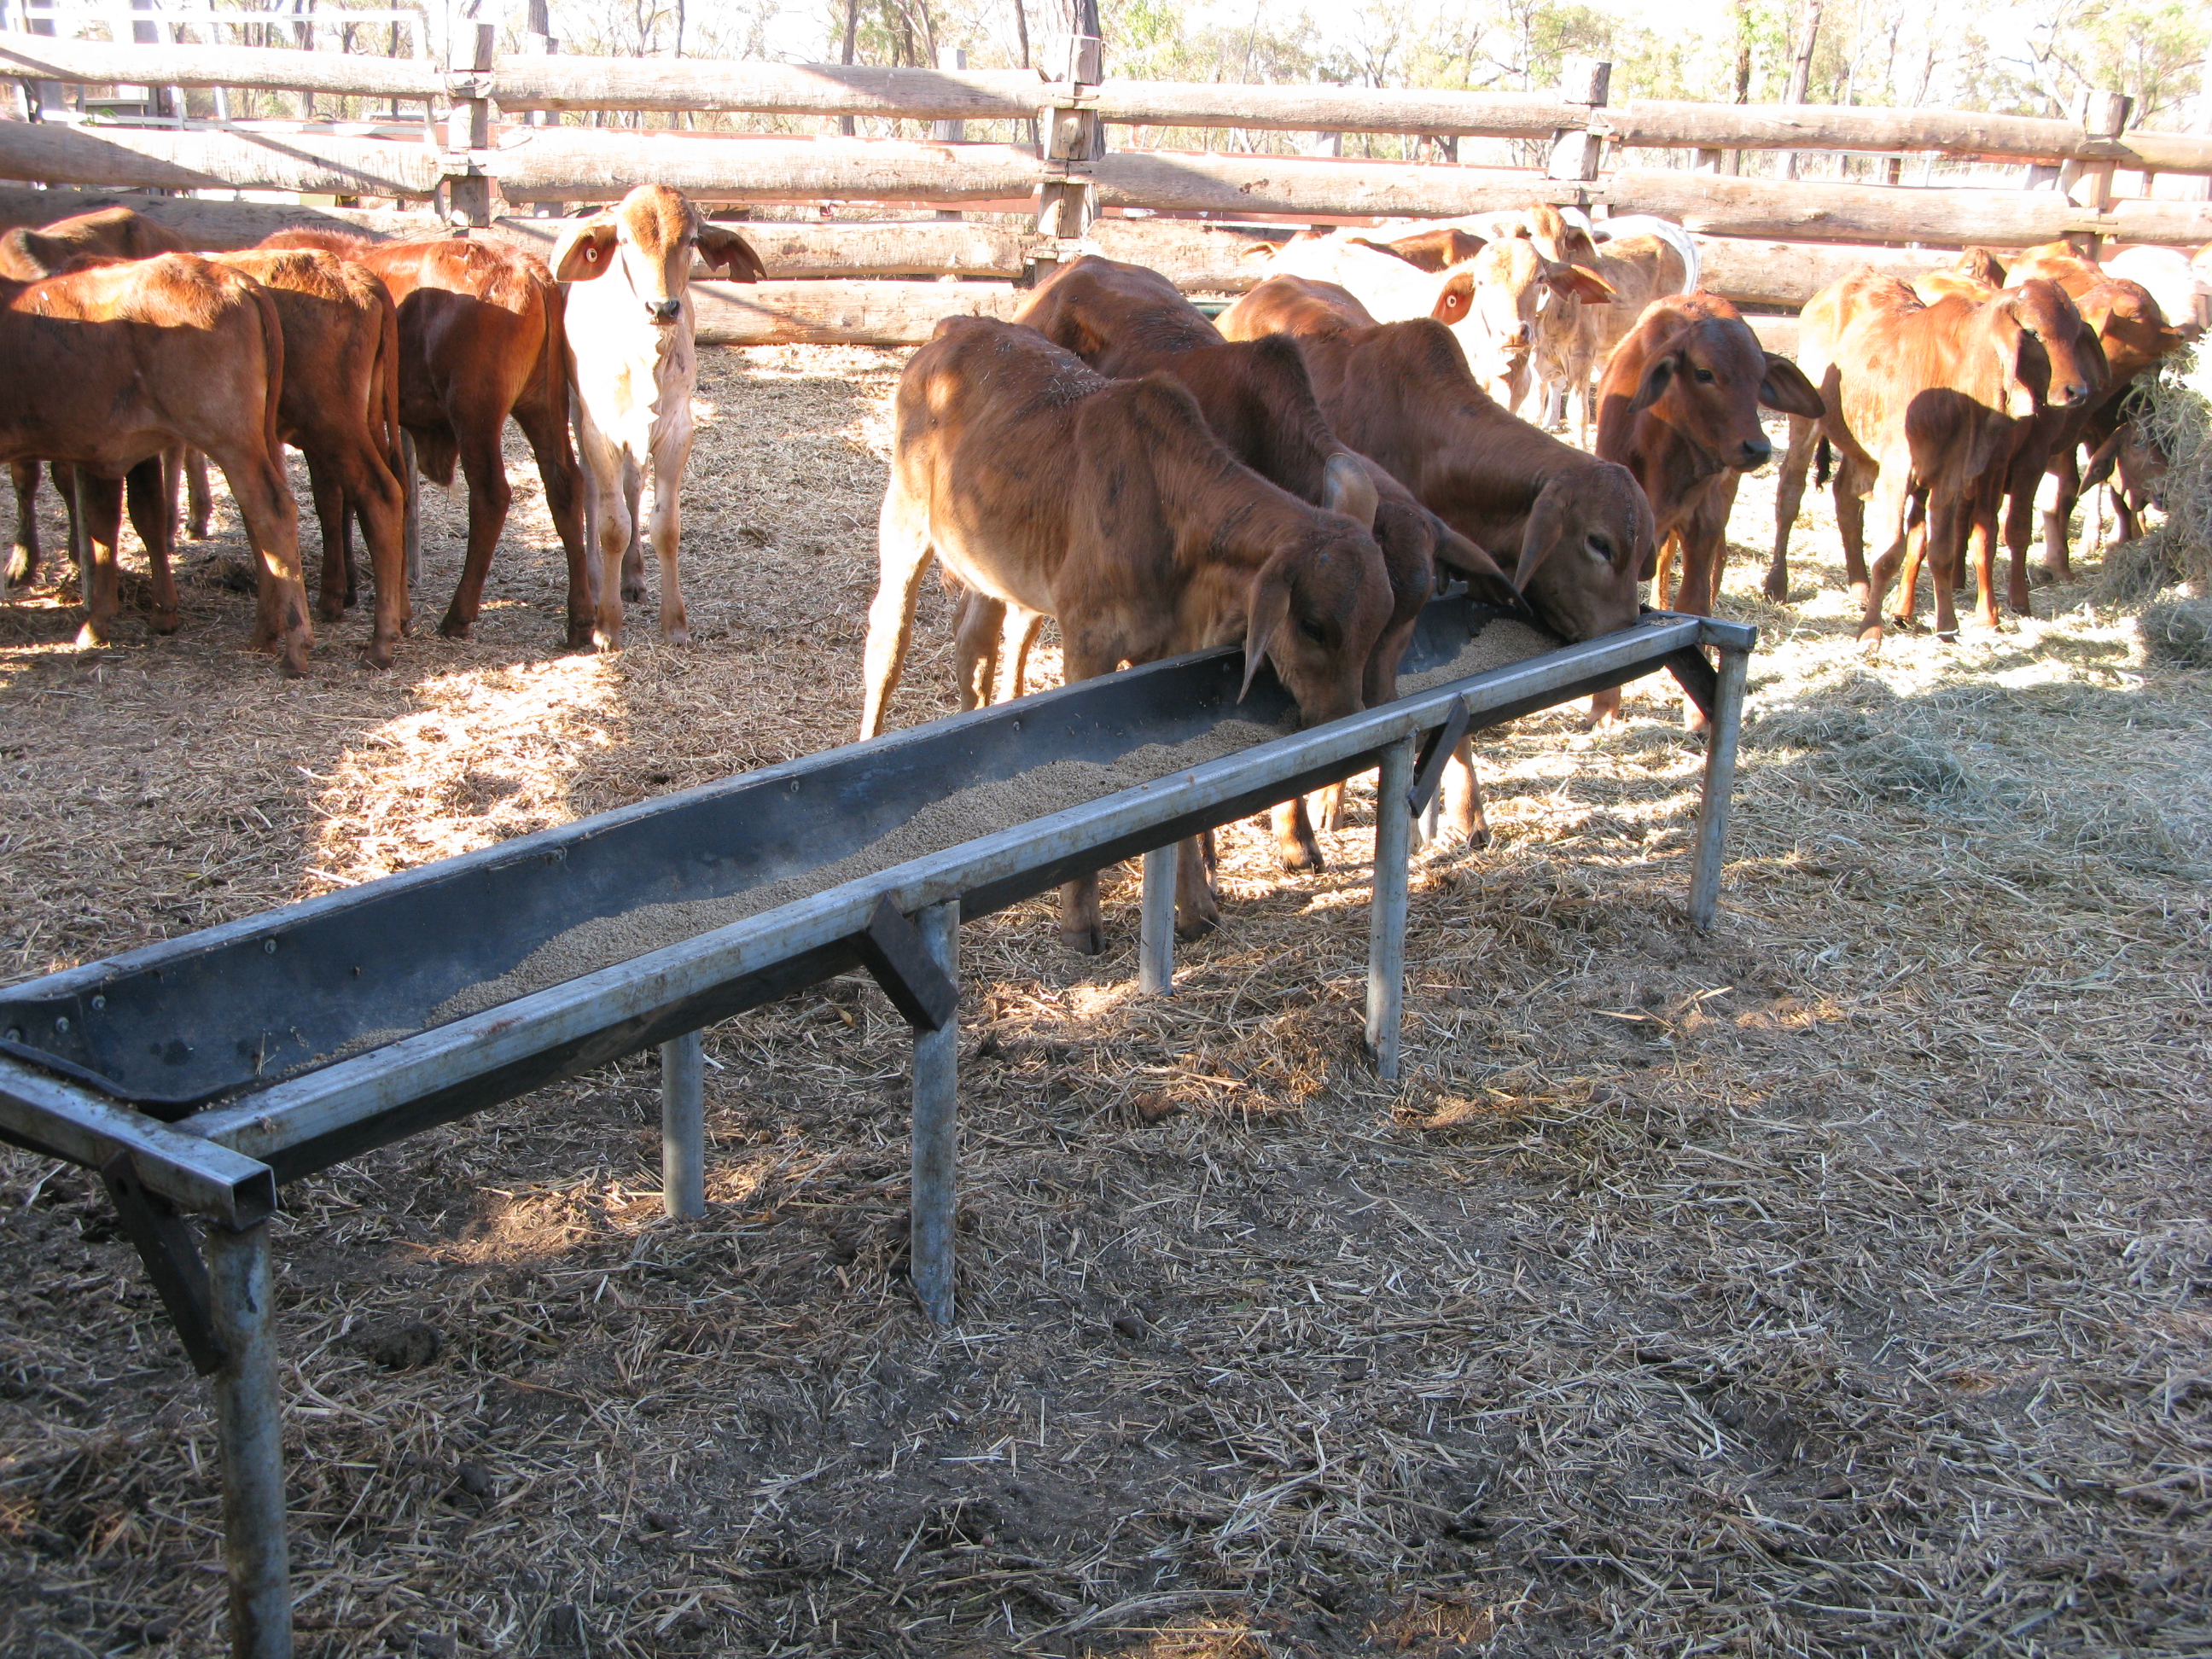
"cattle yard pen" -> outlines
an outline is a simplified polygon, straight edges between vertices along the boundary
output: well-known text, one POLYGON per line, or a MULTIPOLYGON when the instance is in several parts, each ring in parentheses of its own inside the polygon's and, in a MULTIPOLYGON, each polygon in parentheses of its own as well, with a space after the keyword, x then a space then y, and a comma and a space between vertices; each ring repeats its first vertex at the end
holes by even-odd
MULTIPOLYGON (((1399 1073, 1409 857, 1415 823, 1432 804, 1443 760, 1460 735, 1668 668, 1713 718, 1688 907, 1693 926, 1713 922, 1752 629, 1656 612, 1626 632, 1462 678, 847 882, 705 933, 689 912, 668 931, 692 936, 456 1019, 452 1010, 584 922, 656 906, 725 899, 784 880, 890 832, 947 795, 1066 760, 1108 761, 1203 734, 1227 718, 1280 722, 1295 712, 1278 686, 1240 701, 1241 653, 1231 647, 1169 660, 809 757, 0 992, 0 1136, 99 1171, 197 1370, 216 1377, 234 1650, 259 1659, 291 1651, 268 1222, 279 1184, 654 1044, 663 1054, 664 1203, 673 1217, 704 1215, 700 1028, 862 964, 914 1027, 911 1268, 918 1298, 940 1324, 953 1317, 958 926, 1104 861, 1145 854, 1140 979, 1150 992, 1170 989, 1175 839, 1379 765, 1367 1030, 1378 1074, 1399 1073), (181 1215, 207 1218, 205 1264, 181 1215)), ((1407 670, 1447 669, 1486 629, 1488 612, 1448 597, 1425 612, 1407 670)))
MULTIPOLYGON (((410 103, 435 141, 356 123, 229 122, 129 128, 58 121, 0 122, 0 177, 84 191, 265 191, 420 204, 433 210, 370 212, 185 199, 138 204, 213 246, 236 245, 303 220, 389 234, 465 227, 546 248, 552 227, 495 208, 609 200, 646 179, 726 205, 870 204, 947 216, 881 223, 763 222, 761 247, 774 280, 754 289, 697 283, 703 342, 915 343, 951 312, 1009 315, 1040 270, 1087 251, 1154 266, 1191 292, 1239 292, 1260 273, 1246 254, 1308 222, 1464 214, 1545 202, 1676 218, 1699 237, 1707 287, 1743 304, 1789 310, 1864 262, 1910 276, 1967 243, 2012 248, 2054 240, 2195 246, 2212 240, 2212 203, 2156 195, 2154 180, 2172 174, 2199 194, 2212 173, 2212 137, 2126 130, 2130 100, 2111 93, 2087 98, 2076 121, 1946 111, 1607 101, 1609 65, 1576 58, 1555 95, 1160 83, 1107 79, 1096 38, 1066 40, 1061 74, 495 55, 492 27, 474 25, 449 42, 449 62, 226 46, 136 45, 0 34, 0 68, 33 87, 63 82, 291 91, 410 103), (1108 129, 1356 132, 1513 141, 1541 160, 1522 168, 1108 147, 1108 129), (720 134, 531 125, 553 116, 614 111, 923 122, 1035 124, 1040 143, 720 134), (2018 185, 1876 183, 1735 176, 1727 158, 1761 151, 1952 160, 2022 173, 2018 185), (1687 151, 1695 167, 1627 164, 1687 151), (951 222, 963 209, 1022 223, 951 222)), ((82 198, 52 191, 12 196, 0 213, 11 222, 82 198)))

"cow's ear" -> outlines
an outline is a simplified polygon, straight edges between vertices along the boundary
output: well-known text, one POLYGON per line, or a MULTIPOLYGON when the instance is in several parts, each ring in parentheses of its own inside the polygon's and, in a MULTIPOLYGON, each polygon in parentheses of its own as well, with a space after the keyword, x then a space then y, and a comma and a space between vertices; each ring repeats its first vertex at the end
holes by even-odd
POLYGON ((1608 281, 1596 272, 1579 265, 1565 264, 1556 266, 1547 273, 1546 281, 1555 293, 1593 304, 1608 303, 1617 296, 1617 291, 1608 281))
POLYGON ((572 222, 562 234, 551 261, 556 281, 574 282, 599 277, 612 266, 617 239, 617 223, 611 213, 600 213, 590 218, 572 222))
POLYGON ((1291 598, 1291 584, 1287 572, 1288 549, 1273 555, 1254 578, 1248 599, 1248 620, 1244 647, 1244 672, 1238 701, 1243 702, 1277 632, 1287 623, 1291 598))
POLYGON ((1372 529, 1379 506, 1379 496, 1375 484, 1363 463, 1348 451, 1333 453, 1325 465, 1322 504, 1330 511, 1340 513, 1365 528, 1372 529))
POLYGON ((1435 557, 1443 567, 1466 581, 1474 596, 1484 602, 1509 611, 1525 620, 1534 621, 1534 614, 1510 579, 1486 550, 1430 514, 1437 544, 1435 557))
POLYGON ((1684 353, 1680 349, 1657 354, 1645 366, 1628 410, 1632 416, 1647 410, 1662 396, 1683 366, 1684 353))
POLYGON ((1765 354, 1766 373, 1760 384, 1759 397, 1761 404, 1781 412, 1813 419, 1823 418, 1827 412, 1825 401, 1802 370, 1791 361, 1771 352, 1765 354))
POLYGON ((697 245, 701 256, 710 267, 722 270, 731 280, 750 283, 766 277, 765 265, 747 240, 737 231, 708 222, 700 228, 697 245))
POLYGON ((1992 306, 1990 339, 2006 380, 2006 411, 2017 419, 2033 419, 2039 410, 2049 386, 2050 365, 2040 342, 2020 323, 2013 303, 1992 306))
POLYGON ((2081 476, 2079 489, 2085 492, 2109 482, 2115 470, 2120 452, 2132 435, 2132 422, 2123 422, 2097 449, 2088 459, 2081 476))
POLYGON ((1559 541, 1563 512, 1560 494, 1556 488, 1548 484, 1535 500, 1524 528, 1518 562, 1512 579, 1515 588, 1525 595, 1531 578, 1553 550, 1559 541))
POLYGON ((1431 313, 1433 319, 1447 325, 1454 325, 1468 317, 1472 309, 1475 279, 1471 271, 1457 270, 1449 275, 1440 288, 1431 313))

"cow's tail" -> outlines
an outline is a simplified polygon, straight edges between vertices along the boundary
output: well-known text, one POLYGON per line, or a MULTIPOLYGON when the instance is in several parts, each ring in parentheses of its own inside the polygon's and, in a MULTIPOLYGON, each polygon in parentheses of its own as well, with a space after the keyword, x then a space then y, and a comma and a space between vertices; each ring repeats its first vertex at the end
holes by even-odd
POLYGON ((1824 434, 1819 441, 1816 447, 1814 483, 1816 487, 1825 487, 1829 483, 1832 468, 1832 453, 1829 439, 1824 434))
POLYGON ((280 412, 285 362, 282 327, 275 301, 257 283, 252 289, 261 323, 266 373, 264 432, 265 452, 282 476, 283 466, 280 412))
POLYGON ((400 362, 396 307, 379 282, 376 285, 380 302, 379 352, 380 411, 381 435, 390 471, 404 485, 406 482, 399 416, 400 362))
POLYGON ((544 332, 540 367, 545 380, 546 408, 553 426, 566 434, 571 421, 565 330, 565 290, 556 282, 545 285, 544 332))

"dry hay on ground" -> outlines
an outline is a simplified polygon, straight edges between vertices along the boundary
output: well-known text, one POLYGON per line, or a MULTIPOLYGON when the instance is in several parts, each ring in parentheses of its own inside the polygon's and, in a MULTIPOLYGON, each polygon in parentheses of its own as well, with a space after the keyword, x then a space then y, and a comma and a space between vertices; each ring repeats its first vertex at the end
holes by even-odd
MULTIPOLYGON (((1990 641, 1901 641, 1863 663, 1824 514, 1800 534, 1796 609, 1753 598, 1762 562, 1740 546, 1729 603, 1763 628, 1721 933, 1694 940, 1680 914, 1700 757, 1662 684, 1632 692, 1621 730, 1584 735, 1572 710, 1529 719, 1485 745, 1495 847, 1424 857, 1413 881, 1406 1083, 1379 1087, 1359 1057, 1367 896, 1364 802, 1321 875, 1281 876, 1255 832, 1225 836, 1226 926, 1185 953, 1172 1001, 1133 995, 1134 881, 1109 883, 1107 957, 1063 955, 1040 902, 966 928, 961 1324, 932 1334, 903 1284, 905 1035, 875 990, 851 978, 711 1033, 709 1219, 659 1218, 655 1070, 641 1057, 291 1188, 278 1235, 295 1571, 305 1652, 434 1654, 2200 1653, 2211 1643, 2212 1231, 2203 1158, 2211 694, 2075 589, 2040 591, 2036 620, 1990 641)), ((49 590, 0 608, 9 973, 22 975, 844 738, 853 727, 892 354, 793 349, 708 355, 689 505, 693 650, 559 656, 559 558, 526 475, 477 642, 410 641, 390 677, 349 665, 366 624, 349 619, 301 686, 240 653, 250 601, 194 585, 181 636, 80 656, 49 590)), ((0 1320, 0 1646, 11 1654, 221 1650, 210 1413, 88 1178, 0 1154, 15 1297, 0 1320)), ((900 721, 948 706, 942 601, 931 593, 900 721)), ((431 493, 429 618, 450 592, 456 520, 431 493)), ((1760 546, 1771 482, 1755 480, 1736 532, 1760 546)))

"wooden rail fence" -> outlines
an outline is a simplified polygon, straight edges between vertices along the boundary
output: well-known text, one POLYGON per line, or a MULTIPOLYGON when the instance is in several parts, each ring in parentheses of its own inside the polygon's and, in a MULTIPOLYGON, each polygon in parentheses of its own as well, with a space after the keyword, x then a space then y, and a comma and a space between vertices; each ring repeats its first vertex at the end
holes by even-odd
POLYGON ((1546 201, 1678 219, 1702 240, 1708 286, 1741 301, 1791 307, 1862 262, 1911 273, 1966 242, 2017 247, 2066 237, 2192 246, 2212 240, 2212 204, 2115 194, 2116 171, 2212 174, 2212 137, 2125 131, 2126 100, 2092 98, 2081 122, 1942 111, 1606 101, 1606 66, 1575 60, 1557 96, 1107 80, 1095 34, 1064 40, 1059 74, 495 55, 490 27, 457 29, 449 63, 262 48, 121 44, 0 33, 0 75, 40 82, 286 90, 422 102, 431 142, 307 122, 134 126, 0 120, 0 178, 61 188, 0 191, 0 217, 11 223, 57 216, 84 191, 268 191, 434 204, 435 211, 361 214, 179 198, 133 199, 210 246, 239 245, 305 215, 389 234, 459 224, 542 247, 549 222, 496 216, 496 205, 610 200, 641 178, 664 180, 708 203, 1023 208, 1030 229, 936 220, 878 224, 758 222, 755 229, 775 281, 754 289, 708 284, 702 335, 723 339, 915 340, 950 310, 1011 311, 1019 280, 1084 248, 1158 266, 1190 290, 1241 291, 1257 274, 1245 251, 1315 219, 1454 216, 1546 201), (1106 125, 1508 137, 1549 144, 1550 164, 1540 170, 1107 147, 1106 125), (1040 144, 764 136, 529 125, 532 112, 640 110, 1036 123, 1040 144), (2059 169, 2055 188, 1924 187, 1729 176, 1711 166, 1717 151, 1762 149, 1925 154, 2059 169), (1696 149, 1698 169, 1620 166, 1626 150, 1696 149))

